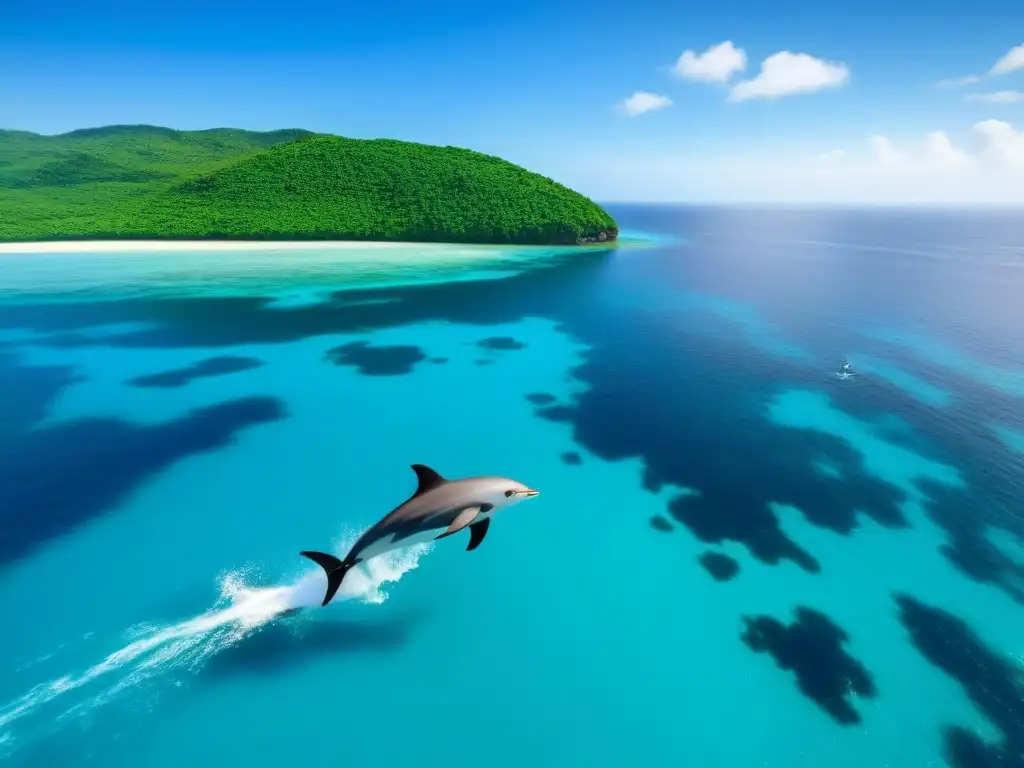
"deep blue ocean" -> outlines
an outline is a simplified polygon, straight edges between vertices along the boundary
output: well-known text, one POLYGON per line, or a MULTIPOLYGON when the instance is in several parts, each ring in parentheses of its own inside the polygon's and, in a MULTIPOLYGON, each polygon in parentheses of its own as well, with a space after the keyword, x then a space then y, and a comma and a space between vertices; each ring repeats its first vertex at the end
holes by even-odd
POLYGON ((628 238, 618 248, 518 249, 429 246, 292 252, 7 254, 0 261, 0 758, 4 766, 352 766, 808 768, 1019 768, 1024 765, 1024 212, 750 209, 610 206, 628 238), (540 495, 496 516, 485 541, 471 553, 460 536, 371 561, 347 577, 338 600, 320 609, 325 578, 299 550, 345 551, 355 536, 414 492, 416 462, 452 478, 497 473, 541 490, 540 495), (858 375, 836 378, 845 358, 858 375))

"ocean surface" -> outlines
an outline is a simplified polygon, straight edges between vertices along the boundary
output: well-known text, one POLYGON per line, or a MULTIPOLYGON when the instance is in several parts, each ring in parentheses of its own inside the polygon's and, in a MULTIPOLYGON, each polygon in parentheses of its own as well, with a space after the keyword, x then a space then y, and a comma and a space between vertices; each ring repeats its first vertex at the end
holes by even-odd
POLYGON ((761 210, 611 206, 634 242, 615 249, 414 248, 401 257, 379 251, 0 255, 0 761, 5 766, 391 766, 802 768, 1018 768, 1024 765, 1024 212, 761 210), (503 474, 540 490, 540 495, 496 515, 486 540, 471 553, 460 536, 372 560, 348 577, 337 600, 320 609, 325 577, 299 550, 345 551, 356 536, 415 490, 414 462, 450 477, 503 474), (834 374, 845 357, 858 374, 846 381, 834 374))

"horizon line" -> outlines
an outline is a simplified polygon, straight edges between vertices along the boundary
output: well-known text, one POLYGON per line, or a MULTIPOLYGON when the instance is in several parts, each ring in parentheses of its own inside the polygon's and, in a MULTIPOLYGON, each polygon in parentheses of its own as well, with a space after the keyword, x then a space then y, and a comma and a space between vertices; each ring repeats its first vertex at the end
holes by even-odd
POLYGON ((959 210, 969 208, 974 209, 1024 211, 1024 202, 989 202, 955 201, 934 202, 924 201, 905 202, 895 201, 851 201, 845 202, 791 201, 787 202, 751 200, 745 201, 683 200, 673 201, 605 200, 591 198, 596 203, 602 206, 686 207, 691 208, 756 208, 760 209, 777 208, 861 209, 866 208, 925 208, 935 210, 959 210))

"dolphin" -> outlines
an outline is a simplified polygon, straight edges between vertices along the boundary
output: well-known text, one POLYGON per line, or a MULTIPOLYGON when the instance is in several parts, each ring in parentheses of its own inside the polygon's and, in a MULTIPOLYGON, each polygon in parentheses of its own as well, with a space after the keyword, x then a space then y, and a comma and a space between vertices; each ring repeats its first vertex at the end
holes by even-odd
POLYGON ((322 567, 327 575, 327 590, 321 606, 326 606, 335 595, 348 571, 359 563, 387 552, 427 541, 446 538, 468 527, 470 534, 467 551, 473 551, 484 540, 490 525, 490 518, 498 509, 506 508, 526 498, 536 496, 539 492, 511 479, 494 476, 471 477, 452 481, 444 478, 434 470, 422 464, 415 464, 411 467, 416 474, 419 485, 414 494, 360 536, 343 560, 325 552, 305 551, 299 552, 322 567))

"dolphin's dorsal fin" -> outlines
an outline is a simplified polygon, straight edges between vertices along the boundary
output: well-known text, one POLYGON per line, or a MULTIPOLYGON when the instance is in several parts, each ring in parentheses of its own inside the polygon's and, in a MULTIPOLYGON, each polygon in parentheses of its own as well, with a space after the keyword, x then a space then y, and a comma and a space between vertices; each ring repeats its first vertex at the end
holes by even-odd
POLYGON ((418 481, 418 487, 413 497, 421 495, 448 482, 447 480, 434 470, 427 466, 422 464, 415 464, 411 467, 416 474, 418 481))

